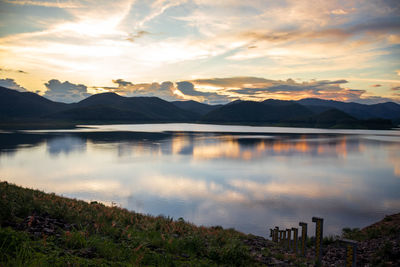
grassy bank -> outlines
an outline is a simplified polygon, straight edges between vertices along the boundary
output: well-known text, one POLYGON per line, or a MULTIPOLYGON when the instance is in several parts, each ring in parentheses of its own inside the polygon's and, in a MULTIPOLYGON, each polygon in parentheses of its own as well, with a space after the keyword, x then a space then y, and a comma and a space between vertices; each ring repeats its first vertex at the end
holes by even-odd
MULTIPOLYGON (((220 226, 212 227, 199 227, 180 219, 176 220, 166 217, 157 217, 136 213, 114 206, 109 207, 99 203, 76 200, 21 187, 0 181, 0 266, 314 266, 313 239, 308 240, 307 256, 303 258, 287 251, 283 246, 257 236, 247 235, 231 229, 224 229, 220 226)), ((365 266, 372 262, 376 266, 397 266, 400 258, 400 213, 387 217, 379 222, 363 229, 344 229, 343 237, 359 241, 358 258, 359 266, 365 266)), ((324 239, 323 245, 324 249, 323 266, 344 265, 345 252, 343 244, 331 237, 324 239)))
POLYGON ((36 190, 26 189, 4 182, 0 184, 0 262, 6 266, 31 265, 41 266, 46 265, 79 265, 100 266, 104 265, 185 266, 203 266, 232 265, 253 266, 259 263, 251 256, 249 248, 242 242, 249 237, 234 230, 225 230, 220 227, 198 227, 186 222, 182 219, 174 220, 170 218, 149 216, 128 211, 118 207, 109 207, 96 202, 89 203, 57 196, 53 194, 47 194, 36 190))

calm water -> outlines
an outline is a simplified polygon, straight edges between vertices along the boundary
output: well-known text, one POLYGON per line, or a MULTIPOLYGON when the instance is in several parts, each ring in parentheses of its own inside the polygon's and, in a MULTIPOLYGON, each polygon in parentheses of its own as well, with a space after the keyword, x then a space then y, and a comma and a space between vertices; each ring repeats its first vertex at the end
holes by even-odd
POLYGON ((362 227, 381 219, 386 214, 400 212, 400 131, 371 131, 329 130, 294 128, 201 125, 191 124, 149 124, 145 125, 115 125, 95 126, 69 131, 35 131, 20 133, 0 133, 0 179, 20 185, 86 200, 97 200, 109 204, 113 203, 129 209, 148 214, 171 216, 176 219, 180 217, 199 225, 221 225, 225 227, 233 227, 244 232, 267 236, 273 226, 288 227, 297 226, 299 221, 311 222, 311 216, 325 217, 324 234, 338 234, 343 227, 362 227))

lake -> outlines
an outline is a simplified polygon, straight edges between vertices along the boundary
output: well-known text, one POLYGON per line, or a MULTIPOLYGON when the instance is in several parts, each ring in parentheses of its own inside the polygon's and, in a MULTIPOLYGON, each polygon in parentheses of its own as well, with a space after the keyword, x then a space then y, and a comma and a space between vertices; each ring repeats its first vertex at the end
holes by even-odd
POLYGON ((297 227, 299 221, 309 222, 309 233, 313 233, 311 218, 315 216, 324 218, 324 235, 340 234, 342 227, 363 227, 381 219, 387 214, 400 212, 400 131, 340 130, 188 124, 144 124, 140 125, 111 125, 91 126, 70 130, 50 130, 14 132, 0 132, 0 179, 23 186, 89 201, 95 200, 147 214, 169 216, 177 219, 181 217, 198 225, 219 225, 258 235, 269 236, 269 229, 275 226, 286 227, 297 227))

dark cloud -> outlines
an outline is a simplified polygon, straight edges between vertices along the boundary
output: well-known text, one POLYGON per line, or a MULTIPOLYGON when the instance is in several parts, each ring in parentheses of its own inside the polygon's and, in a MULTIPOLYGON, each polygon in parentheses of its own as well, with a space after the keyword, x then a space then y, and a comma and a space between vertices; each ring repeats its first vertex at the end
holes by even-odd
POLYGON ((395 87, 391 88, 391 90, 396 91, 400 91, 400 86, 395 87))
POLYGON ((379 84, 373 84, 375 85, 371 85, 371 87, 381 87, 383 85, 379 84))
POLYGON ((121 79, 116 79, 118 80, 113 80, 112 82, 117 84, 121 86, 125 86, 132 85, 132 83, 130 82, 125 81, 121 79))
POLYGON ((5 79, 0 79, 0 86, 5 87, 7 88, 16 90, 22 92, 26 92, 27 90, 23 87, 16 83, 14 79, 7 78, 5 79))
POLYGON ((46 97, 54 101, 56 101, 68 103, 77 102, 91 95, 87 90, 87 86, 82 84, 74 84, 67 81, 63 82, 63 83, 55 79, 53 79, 45 83, 47 90, 43 96, 46 97))
POLYGON ((232 100, 230 96, 218 93, 219 92, 208 92, 200 91, 196 90, 193 83, 188 81, 183 81, 181 82, 177 82, 177 89, 184 95, 190 97, 194 97, 194 99, 200 102, 203 102, 211 104, 217 104, 226 103, 232 100))
POLYGON ((184 95, 193 96, 206 96, 210 94, 208 93, 201 92, 194 90, 194 86, 191 82, 185 81, 181 81, 183 82, 177 82, 177 86, 178 90, 180 90, 184 95))

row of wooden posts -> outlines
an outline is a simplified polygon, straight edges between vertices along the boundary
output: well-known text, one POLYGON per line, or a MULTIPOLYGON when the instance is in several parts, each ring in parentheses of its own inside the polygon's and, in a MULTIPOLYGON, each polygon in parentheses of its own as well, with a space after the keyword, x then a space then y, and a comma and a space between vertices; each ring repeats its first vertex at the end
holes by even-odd
MULTIPOLYGON (((301 236, 299 239, 298 232, 298 228, 284 229, 280 230, 277 226, 273 229, 270 229, 270 236, 273 241, 282 245, 289 251, 290 251, 297 255, 305 256, 306 254, 307 228, 308 224, 304 222, 299 222, 299 226, 301 227, 301 236), (293 240, 292 237, 292 231, 293 233, 293 240)), ((321 264, 322 252, 323 228, 323 223, 324 219, 317 217, 312 217, 312 222, 316 223, 315 230, 315 260, 318 266, 321 264)), ((356 267, 356 260, 357 242, 352 240, 344 239, 340 239, 346 246, 346 267, 356 267)))

